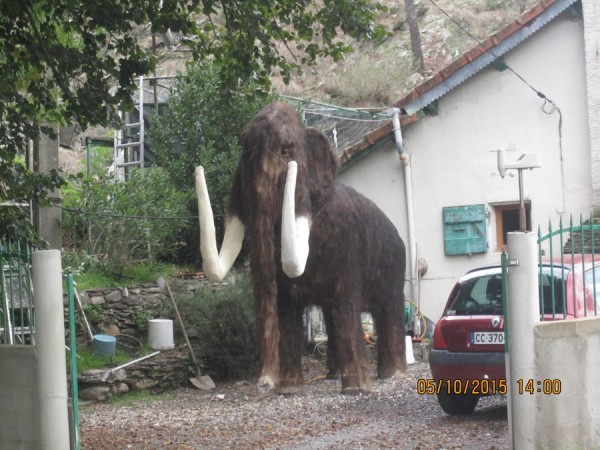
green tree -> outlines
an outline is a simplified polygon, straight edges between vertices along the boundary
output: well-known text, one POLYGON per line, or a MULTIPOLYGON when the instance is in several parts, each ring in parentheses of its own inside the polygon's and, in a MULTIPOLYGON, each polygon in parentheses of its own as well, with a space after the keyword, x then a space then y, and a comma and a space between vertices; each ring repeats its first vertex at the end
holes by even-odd
MULTIPOLYGON (((222 90, 220 86, 221 79, 220 68, 209 62, 189 65, 187 75, 179 78, 174 92, 169 99, 166 110, 161 116, 154 115, 148 134, 159 166, 163 167, 170 175, 171 183, 180 191, 187 194, 191 200, 188 206, 190 216, 197 216, 197 205, 194 193, 194 171, 196 166, 201 165, 205 167, 218 234, 222 234, 223 224, 223 213, 227 204, 229 191, 239 157, 240 147, 239 139, 242 129, 261 108, 273 99, 271 96, 256 97, 239 92, 234 94, 222 90)), ((181 239, 187 241, 190 254, 182 255, 185 259, 195 260, 198 256, 198 222, 190 222, 181 239)))
MULTIPOLYGON (((0 4, 0 181, 0 202, 19 202, 33 198, 43 203, 49 191, 62 185, 65 181, 56 172, 46 176, 35 174, 18 162, 16 156, 24 152, 29 139, 35 139, 42 131, 53 134, 43 123, 64 124, 76 122, 84 129, 90 125, 113 126, 117 120, 116 109, 132 109, 131 95, 136 77, 150 72, 155 62, 150 52, 143 49, 133 33, 137 27, 150 24, 152 32, 164 33, 168 30, 182 34, 197 60, 213 60, 221 72, 221 88, 233 92, 253 81, 267 91, 271 70, 277 67, 287 81, 297 64, 314 62, 320 56, 330 55, 338 60, 349 48, 338 39, 338 31, 357 37, 374 37, 382 31, 373 27, 374 11, 369 0, 269 0, 127 0, 102 0, 92 1, 70 0, 3 0, 0 4)), ((0 211, 0 237, 33 237, 26 213, 18 208, 2 207, 0 211)))

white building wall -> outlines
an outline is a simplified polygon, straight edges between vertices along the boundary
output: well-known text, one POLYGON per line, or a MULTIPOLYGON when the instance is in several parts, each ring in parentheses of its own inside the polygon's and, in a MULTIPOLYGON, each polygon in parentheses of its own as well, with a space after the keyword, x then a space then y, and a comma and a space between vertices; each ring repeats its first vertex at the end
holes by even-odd
MULTIPOLYGON (((521 153, 541 152, 542 168, 524 172, 525 197, 532 201, 531 216, 534 231, 541 225, 544 233, 550 220, 556 228, 560 216, 568 220, 569 215, 590 214, 592 202, 589 137, 587 118, 582 22, 572 21, 565 13, 504 57, 508 65, 529 83, 530 87, 509 70, 485 69, 439 100, 439 115, 422 118, 403 130, 412 165, 417 254, 428 262, 428 270, 420 284, 420 304, 424 314, 436 322, 440 316, 448 295, 456 279, 467 271, 478 266, 500 263, 500 253, 497 247, 495 219, 492 203, 519 202, 518 172, 511 172, 503 179, 498 175, 495 149, 515 145, 516 152, 507 154, 509 161, 516 159, 521 153), (442 207, 479 204, 487 206, 487 237, 489 249, 484 255, 445 256, 442 216, 442 207), (559 131, 559 113, 537 95, 535 91, 540 91, 555 102, 562 114, 562 127, 559 131)), ((375 201, 397 226, 403 239, 408 240, 403 171, 392 141, 341 173, 340 179, 375 201)), ((407 285, 407 298, 412 295, 407 285)))
POLYGON ((533 396, 537 404, 534 434, 535 438, 534 449, 600 449, 600 408, 597 403, 600 398, 600 388, 598 381, 600 374, 600 354, 597 349, 600 344, 600 317, 563 321, 543 322, 536 325, 534 329, 535 349, 535 390, 533 394, 523 393, 527 396, 533 396), (544 395, 544 388, 551 393, 544 395), (547 389, 552 385, 554 390, 547 389))
POLYGON ((593 182, 594 204, 600 204, 600 121, 596 119, 600 116, 600 7, 600 3, 596 0, 582 0, 582 6, 584 17, 586 69, 587 95, 587 99, 590 119, 589 124, 590 130, 591 162, 590 166, 592 173, 593 182))

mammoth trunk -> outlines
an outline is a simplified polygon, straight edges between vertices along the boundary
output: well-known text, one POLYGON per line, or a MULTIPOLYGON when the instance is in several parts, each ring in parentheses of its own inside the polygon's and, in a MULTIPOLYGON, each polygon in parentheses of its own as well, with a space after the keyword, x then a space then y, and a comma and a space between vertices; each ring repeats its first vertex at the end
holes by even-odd
POLYGON ((250 233, 253 238, 249 240, 253 286, 256 309, 258 329, 259 352, 261 367, 259 382, 259 388, 266 391, 276 387, 279 382, 280 370, 280 361, 279 350, 281 335, 278 306, 278 268, 280 258, 282 271, 289 277, 298 277, 304 273, 309 250, 309 220, 305 215, 297 217, 296 212, 297 182, 297 164, 293 160, 289 164, 284 184, 275 183, 278 188, 283 188, 283 197, 278 189, 259 189, 249 221, 250 233), (277 242, 279 237, 276 232, 281 229, 281 242, 277 242))
POLYGON ((279 376, 279 355, 278 351, 280 339, 280 335, 278 315, 276 274, 277 270, 275 255, 276 251, 274 231, 274 224, 271 217, 267 215, 262 215, 257 217, 252 235, 261 237, 249 240, 250 252, 250 262, 258 330, 258 340, 260 364, 261 370, 258 385, 261 390, 268 391, 274 388, 279 376))

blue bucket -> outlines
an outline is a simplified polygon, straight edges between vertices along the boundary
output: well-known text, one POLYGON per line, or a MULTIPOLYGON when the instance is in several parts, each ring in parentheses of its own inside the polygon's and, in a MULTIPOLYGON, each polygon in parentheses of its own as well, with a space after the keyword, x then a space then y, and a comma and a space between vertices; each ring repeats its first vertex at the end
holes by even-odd
POLYGON ((93 338, 92 350, 92 354, 94 357, 113 356, 115 355, 116 345, 116 339, 114 336, 106 335, 95 335, 93 338))

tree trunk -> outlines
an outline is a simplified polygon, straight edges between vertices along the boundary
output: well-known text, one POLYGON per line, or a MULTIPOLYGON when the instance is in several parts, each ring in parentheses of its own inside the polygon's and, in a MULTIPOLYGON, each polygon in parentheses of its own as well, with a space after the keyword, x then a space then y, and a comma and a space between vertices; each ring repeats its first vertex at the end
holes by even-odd
POLYGON ((414 0, 404 0, 406 16, 410 34, 411 42, 411 50, 413 55, 415 67, 420 74, 424 74, 425 70, 424 64, 423 53, 421 44, 419 27, 415 8, 414 4, 414 0))

